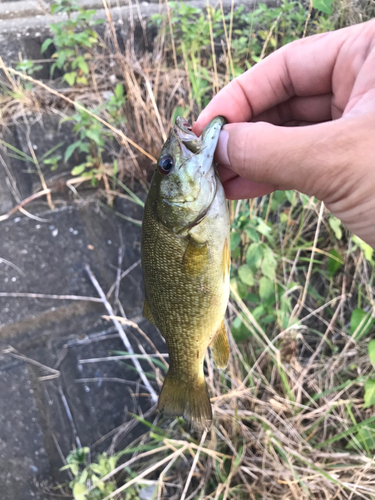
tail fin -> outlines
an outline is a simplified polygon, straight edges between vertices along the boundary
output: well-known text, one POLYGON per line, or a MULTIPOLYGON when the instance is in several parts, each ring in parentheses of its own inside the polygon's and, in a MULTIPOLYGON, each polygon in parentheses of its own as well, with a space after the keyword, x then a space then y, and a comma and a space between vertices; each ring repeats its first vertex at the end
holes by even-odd
POLYGON ((158 406, 159 411, 170 416, 183 416, 191 425, 195 429, 199 431, 207 430, 211 427, 212 421, 212 411, 206 384, 204 380, 190 383, 187 383, 171 376, 170 372, 168 372, 165 379, 159 399, 158 406))

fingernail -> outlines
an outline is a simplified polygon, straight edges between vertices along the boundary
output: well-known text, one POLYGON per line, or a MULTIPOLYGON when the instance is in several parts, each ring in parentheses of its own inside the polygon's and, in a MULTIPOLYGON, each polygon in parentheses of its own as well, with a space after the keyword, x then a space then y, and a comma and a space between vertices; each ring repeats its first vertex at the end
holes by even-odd
POLYGON ((215 158, 218 163, 222 165, 230 165, 230 163, 227 150, 229 135, 227 131, 225 130, 221 130, 215 154, 215 158))

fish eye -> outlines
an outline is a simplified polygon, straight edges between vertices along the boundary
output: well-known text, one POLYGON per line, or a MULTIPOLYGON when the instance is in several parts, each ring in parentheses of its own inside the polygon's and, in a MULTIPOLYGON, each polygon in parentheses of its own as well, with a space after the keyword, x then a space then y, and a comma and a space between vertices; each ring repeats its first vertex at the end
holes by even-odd
POLYGON ((158 168, 159 172, 163 175, 168 175, 173 167, 174 165, 174 161, 171 155, 165 155, 160 158, 160 159, 158 163, 158 168))

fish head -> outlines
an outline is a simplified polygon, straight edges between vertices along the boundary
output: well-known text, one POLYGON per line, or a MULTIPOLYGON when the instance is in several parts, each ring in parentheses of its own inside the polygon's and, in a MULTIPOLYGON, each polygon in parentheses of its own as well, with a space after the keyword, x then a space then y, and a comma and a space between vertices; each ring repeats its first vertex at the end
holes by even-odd
POLYGON ((220 130, 225 122, 223 117, 215 117, 207 126, 199 138, 194 134, 189 123, 181 117, 177 117, 176 122, 170 134, 161 151, 152 183, 151 189, 155 190, 154 197, 158 219, 175 233, 179 233, 193 226, 203 219, 215 197, 218 178, 215 170, 213 158, 219 136, 220 130))

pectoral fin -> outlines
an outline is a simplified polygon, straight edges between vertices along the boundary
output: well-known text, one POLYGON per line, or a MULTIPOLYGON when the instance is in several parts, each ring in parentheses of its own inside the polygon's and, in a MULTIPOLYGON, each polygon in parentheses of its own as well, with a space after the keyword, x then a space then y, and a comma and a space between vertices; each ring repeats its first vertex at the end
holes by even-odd
POLYGON ((194 238, 190 237, 189 242, 184 255, 183 260, 183 272, 190 276, 197 276, 201 274, 205 269, 207 264, 208 248, 207 243, 201 243, 197 242, 194 238))
POLYGON ((225 325, 224 318, 216 334, 211 343, 210 348, 212 352, 216 366, 219 368, 224 368, 227 366, 229 358, 229 352, 230 352, 228 343, 226 330, 225 325))
POLYGON ((145 299, 143 311, 143 316, 151 323, 155 325, 155 323, 150 309, 148 303, 146 299, 145 299))

